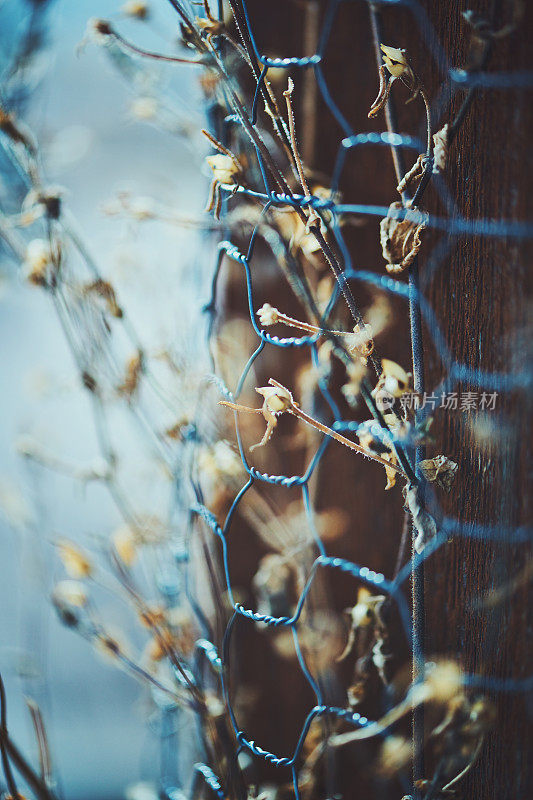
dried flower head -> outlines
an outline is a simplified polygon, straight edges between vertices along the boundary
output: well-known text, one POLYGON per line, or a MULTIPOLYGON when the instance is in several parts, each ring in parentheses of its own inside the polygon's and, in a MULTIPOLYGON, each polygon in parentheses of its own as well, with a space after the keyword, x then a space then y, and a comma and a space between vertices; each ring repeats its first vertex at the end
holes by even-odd
POLYGON ((146 95, 135 98, 132 102, 130 108, 132 115, 137 119, 141 121, 147 121, 155 119, 157 115, 159 104, 157 98, 147 95, 146 95))
POLYGON ((98 44, 107 44, 109 40, 109 36, 113 36, 113 30, 111 24, 106 20, 98 18, 91 18, 88 20, 85 38, 93 41, 98 44))
POLYGON ((124 525, 114 531, 111 537, 111 541, 117 555, 126 567, 131 567, 137 558, 137 544, 135 535, 130 526, 124 525))
POLYGON ((425 478, 430 482, 435 482, 445 490, 450 491, 453 482, 459 465, 443 455, 438 455, 433 458, 420 461, 418 466, 425 478))
POLYGON ((392 408, 396 399, 400 398, 410 390, 412 374, 406 372, 402 367, 392 360, 386 359, 382 359, 382 372, 375 387, 372 391, 372 395, 375 399, 379 410, 384 411, 392 408))
POLYGON ((66 539, 57 543, 61 560, 67 572, 74 578, 85 578, 90 577, 93 572, 93 565, 90 559, 84 554, 82 550, 66 539))
POLYGON ((372 595, 370 591, 364 587, 358 589, 357 604, 346 611, 350 615, 352 627, 354 628, 365 627, 375 621, 379 608, 385 599, 382 595, 372 595))
POLYGON ((231 157, 221 153, 217 153, 217 154, 206 157, 206 161, 212 172, 215 180, 222 184, 232 184, 235 180, 235 176, 239 174, 239 168, 231 157))
MULTIPOLYGON (((361 445, 367 452, 378 454, 384 459, 390 463, 390 466, 385 468, 387 479, 386 490, 393 488, 396 482, 396 474, 397 458, 392 446, 393 441, 387 430, 382 429, 378 422, 372 419, 360 424, 357 431, 357 435, 361 445)), ((394 437, 399 438, 405 431, 404 424, 397 418, 395 414, 385 413, 383 418, 389 430, 394 437)), ((377 402, 378 407, 383 404, 377 402)))
POLYGON ((56 252, 53 251, 49 241, 42 239, 33 239, 27 246, 24 265, 26 278, 31 283, 37 286, 50 286, 52 281, 52 277, 59 262, 60 256, 60 252, 59 245, 56 245, 56 252))
POLYGON ((390 205, 387 216, 380 222, 380 241, 384 258, 387 262, 386 269, 392 274, 400 273, 410 266, 418 253, 421 245, 421 232, 428 225, 429 215, 414 207, 405 209, 400 201, 396 201, 390 205))
POLYGON ((289 250, 293 254, 302 253, 314 266, 318 267, 319 261, 317 257, 322 248, 310 228, 311 225, 319 226, 321 233, 324 237, 327 233, 326 225, 318 214, 310 215, 305 222, 301 218, 295 209, 288 207, 274 209, 273 217, 282 236, 288 243, 289 250))
POLYGON ((381 45, 383 56, 384 65, 379 68, 379 75, 380 81, 378 95, 376 99, 373 103, 368 114, 369 118, 376 116, 386 103, 392 86, 395 80, 399 79, 403 83, 411 90, 411 96, 407 102, 415 98, 421 88, 418 80, 407 59, 406 53, 405 49, 395 48, 385 45, 381 45))
POLYGON ((264 303, 262 307, 257 312, 259 320, 261 326, 266 327, 276 324, 279 320, 279 314, 278 309, 273 307, 269 303, 264 303))
POLYGON ((412 75, 412 71, 409 65, 406 54, 406 50, 402 48, 396 48, 381 44, 380 47, 383 53, 383 60, 386 67, 390 74, 396 78, 409 77, 412 75))
POLYGON ((243 167, 239 158, 208 132, 204 128, 202 132, 218 152, 214 155, 207 156, 206 161, 213 173, 213 177, 210 188, 208 201, 206 207, 206 212, 214 211, 215 219, 219 219, 222 199, 221 194, 221 187, 224 185, 231 185, 236 190, 243 171, 243 167))
POLYGON ((125 15, 139 19, 144 20, 148 18, 150 12, 148 3, 143 0, 128 0, 122 5, 121 10, 125 15))
POLYGON ((367 364, 368 357, 374 350, 373 334, 372 327, 366 323, 362 326, 356 323, 352 333, 344 334, 344 338, 348 351, 353 355, 358 355, 363 365, 367 364))
POLYGON ((80 608, 84 607, 87 603, 88 599, 87 591, 84 585, 78 581, 66 579, 58 582, 54 587, 52 594, 52 600, 56 606, 80 608))
POLYGON ((220 401, 220 404, 227 406, 237 411, 245 411, 255 413, 261 413, 267 423, 267 427, 263 436, 260 442, 250 447, 251 452, 258 447, 263 446, 269 441, 277 424, 277 420, 278 416, 292 407, 298 407, 288 389, 270 379, 271 386, 256 388, 256 391, 264 397, 264 401, 261 409, 256 409, 243 406, 226 401, 220 401))

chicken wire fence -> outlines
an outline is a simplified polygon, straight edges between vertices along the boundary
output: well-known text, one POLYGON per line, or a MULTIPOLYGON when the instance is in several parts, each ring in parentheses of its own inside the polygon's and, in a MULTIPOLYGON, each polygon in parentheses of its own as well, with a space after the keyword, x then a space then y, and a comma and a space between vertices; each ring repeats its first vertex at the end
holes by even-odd
MULTIPOLYGON (((518 241, 533 236, 533 225, 510 219, 469 219, 460 213, 443 179, 446 158, 452 158, 453 140, 478 90, 525 89, 533 84, 533 73, 484 72, 492 41, 519 25, 521 3, 514 4, 508 26, 495 31, 489 21, 468 11, 467 22, 476 37, 479 61, 468 71, 452 67, 424 7, 414 0, 383 0, 369 4, 368 36, 374 36, 378 70, 384 53, 379 101, 386 110, 386 132, 355 132, 333 99, 324 68, 341 5, 356 0, 330 0, 325 6, 316 49, 310 56, 269 58, 261 51, 261 31, 255 29, 246 0, 230 2, 239 45, 228 35, 221 2, 215 12, 201 5, 171 0, 188 46, 224 87, 209 108, 210 139, 218 153, 211 165, 214 176, 210 206, 222 220, 215 230, 225 236, 218 246, 206 314, 211 372, 196 388, 198 395, 213 387, 234 412, 239 455, 248 479, 236 492, 223 521, 206 504, 201 449, 217 437, 203 410, 175 432, 172 453, 160 436, 149 406, 138 407, 133 401, 138 383, 144 380, 162 404, 172 405, 143 355, 142 341, 63 211, 61 202, 46 188, 32 135, 5 114, 2 119, 3 144, 42 212, 35 223, 44 225, 48 245, 29 278, 49 291, 90 397, 105 465, 102 476, 127 524, 135 530, 144 525, 114 479, 116 456, 107 425, 104 390, 120 381, 132 416, 174 474, 175 488, 169 520, 171 547, 160 552, 176 564, 178 582, 168 560, 154 578, 165 604, 184 594, 195 609, 201 632, 187 657, 175 651, 161 619, 148 619, 171 670, 175 689, 148 674, 161 707, 172 694, 196 715, 205 754, 193 764, 193 776, 180 775, 181 788, 162 785, 162 796, 250 797, 239 767, 239 755, 245 752, 290 776, 295 798, 306 796, 301 785, 302 750, 314 720, 339 721, 358 738, 387 737, 393 719, 371 720, 351 708, 329 705, 320 677, 312 674, 299 639, 299 625, 318 574, 340 572, 396 605, 404 637, 413 654, 414 681, 405 698, 410 707, 418 705, 416 693, 432 679, 423 648, 423 564, 451 538, 469 537, 483 541, 529 542, 532 534, 526 527, 509 528, 503 519, 487 526, 445 514, 418 463, 424 456, 420 433, 436 399, 467 383, 487 407, 494 392, 522 392, 532 385, 529 372, 490 373, 456 361, 422 289, 451 254, 455 236, 518 241), (343 416, 320 355, 321 342, 329 342, 332 352, 349 371, 355 361, 347 339, 329 322, 340 304, 346 304, 358 336, 367 329, 356 299, 358 286, 370 287, 400 299, 409 307, 414 386, 419 402, 411 425, 400 430, 386 413, 398 414, 398 404, 388 406, 372 385, 372 370, 380 381, 384 369, 363 334, 357 341, 369 368, 352 379, 370 413, 372 446, 365 455, 387 461, 406 482, 406 498, 415 542, 412 557, 395 573, 386 574, 337 556, 319 536, 309 483, 333 437, 350 448, 346 434, 361 434, 361 424, 343 416), (308 570, 292 614, 278 616, 243 606, 234 590, 228 544, 241 504, 249 491, 265 484, 299 491, 316 556, 308 570), (289 629, 303 677, 316 697, 291 753, 269 752, 245 730, 233 705, 234 688, 229 685, 231 639, 238 624, 289 629), (317 428, 322 440, 302 474, 274 475, 253 466, 242 442, 240 394, 267 349, 306 351, 317 372, 317 386, 330 417, 316 420, 301 409, 288 390, 275 381, 263 390, 262 413, 274 443, 279 415, 287 413, 317 428), (465 93, 458 114, 440 132, 429 130, 428 142, 397 132, 391 98, 392 79, 400 79, 415 96, 424 90, 402 50, 381 49, 381 18, 393 5, 405 8, 441 71, 448 76, 452 95, 465 93), (327 194, 310 193, 299 154, 289 84, 286 122, 267 83, 269 69, 311 73, 330 116, 320 124, 343 130, 327 194), (411 257, 397 265, 391 255, 389 275, 357 269, 341 223, 351 217, 384 219, 391 237, 403 222, 410 234, 432 229, 446 233, 425 260, 422 279, 418 277, 416 244, 410 247, 411 257), (218 371, 211 345, 217 336, 219 276, 228 259, 242 270, 249 320, 258 343, 234 386, 227 386, 218 371), (375 146, 392 151, 399 183, 406 173, 403 159, 418 160, 418 172, 405 185, 395 209, 341 199, 339 186, 347 160, 375 146), (258 311, 253 282, 260 269, 259 241, 285 263, 285 276, 314 323, 298 326, 309 335, 280 338, 264 329, 272 322, 288 319, 271 307, 258 311), (196 569, 189 566, 198 525, 204 525, 220 543, 225 587, 214 601, 223 611, 230 604, 231 612, 220 643, 199 596, 196 569), (335 279, 332 295, 324 303, 269 220, 280 209, 296 214, 306 236, 313 236, 335 279), (207 683, 223 701, 233 735, 222 760, 209 742, 211 719, 204 692, 207 683), (428 392, 424 384, 422 321, 446 376, 428 392), (126 377, 109 332, 109 317, 122 327, 139 354, 129 365, 126 377), (232 211, 241 201, 259 208, 246 244, 232 235, 232 211), (226 60, 236 49, 256 83, 248 103, 244 101, 226 60), (281 145, 274 160, 259 120, 260 101, 264 102, 281 145), (61 250, 69 240, 90 280, 81 293, 77 270, 64 263, 61 250), (423 194, 431 181, 448 216, 438 216, 420 209, 423 194), (293 172, 290 182, 276 163, 281 151, 293 172), (409 582, 413 589, 413 603, 408 602, 409 582), (249 163, 244 180, 243 153, 249 163)), ((107 48, 114 61, 142 58, 180 62, 180 58, 144 51, 124 39, 109 22, 97 21, 92 28, 95 38, 107 48)), ((60 604, 63 619, 90 639, 99 639, 124 666, 144 672, 93 620, 73 615, 62 597, 60 604)), ((461 674, 463 687, 514 693, 532 688, 532 679, 497 679, 475 674, 461 674)), ((123 549, 108 551, 113 567, 137 608, 150 616, 132 578, 123 549)), ((425 786, 414 785, 404 769, 404 791, 429 799, 453 781, 445 769, 425 786)), ((10 249, 28 264, 27 246, 15 224, 4 224, 2 231, 10 249)), ((36 778, 32 786, 39 796, 52 797, 52 788, 36 778)), ((323 746, 333 748, 331 726, 323 725, 323 746)), ((422 746, 423 734, 414 714, 415 745, 422 746)), ((458 775, 466 767, 453 761, 458 775)))

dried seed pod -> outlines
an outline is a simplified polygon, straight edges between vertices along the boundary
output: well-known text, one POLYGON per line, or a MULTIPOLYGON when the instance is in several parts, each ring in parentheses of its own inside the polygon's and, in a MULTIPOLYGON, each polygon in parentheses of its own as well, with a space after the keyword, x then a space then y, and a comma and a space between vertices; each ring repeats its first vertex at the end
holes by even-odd
POLYGON ((414 207, 405 209, 400 201, 391 203, 387 216, 380 222, 380 241, 384 258, 387 262, 386 269, 392 274, 397 274, 402 272, 411 265, 421 246, 421 232, 427 226, 429 219, 429 214, 420 211, 414 207))

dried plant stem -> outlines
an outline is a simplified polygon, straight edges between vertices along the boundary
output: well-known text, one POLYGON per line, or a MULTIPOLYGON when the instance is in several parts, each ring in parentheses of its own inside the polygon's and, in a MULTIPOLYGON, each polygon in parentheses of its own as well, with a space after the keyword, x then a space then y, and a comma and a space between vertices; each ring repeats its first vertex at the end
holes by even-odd
POLYGON ((26 703, 30 712, 37 742, 41 777, 45 784, 50 786, 52 781, 52 771, 50 753, 46 731, 41 712, 36 702, 30 698, 26 698, 26 703))
POLYGON ((350 332, 335 330, 331 330, 298 320, 287 315, 281 312, 277 311, 277 321, 285 324, 290 327, 296 328, 312 334, 317 333, 329 333, 340 337, 350 335, 350 332))
POLYGON ((205 65, 205 61, 203 58, 193 59, 188 59, 175 56, 169 56, 151 51, 147 51, 133 44, 124 38, 112 28, 109 25, 109 30, 105 33, 117 41, 121 46, 137 55, 154 60, 172 63, 194 65, 205 65))
MULTIPOLYGON (((418 261, 416 257, 409 269, 409 283, 410 289, 409 304, 414 384, 415 391, 424 393, 424 376, 421 311, 418 296, 418 261)), ((422 562, 418 568, 414 568, 412 572, 413 632, 413 682, 423 678, 423 646, 425 622, 424 603, 424 570, 422 562)), ((423 777, 424 769, 423 751, 421 745, 424 739, 424 711, 422 706, 413 710, 412 733, 414 758, 413 763, 413 780, 423 777)), ((379 69, 381 62, 381 16, 377 7, 370 1, 369 6, 376 60, 379 69)), ((399 147, 391 145, 391 149, 397 182, 401 183, 406 172, 403 155, 399 147)), ((389 133, 398 133, 397 120, 393 98, 389 97, 385 107, 386 122, 389 133)), ((428 99, 424 89, 419 88, 426 110, 427 140, 427 155, 431 156, 431 117, 428 99)), ((418 447, 414 457, 415 471, 418 462, 423 456, 422 450, 418 447)), ((405 207, 409 201, 410 194, 407 187, 402 194, 402 202, 405 207)), ((402 534, 397 562, 401 560, 405 539, 402 534)), ((424 175, 418 187, 423 189, 424 175)), ((421 193, 417 192, 415 196, 418 203, 421 193)), ((413 527, 412 542, 414 542, 415 532, 413 527)))
POLYGON ((485 736, 481 735, 469 762, 461 772, 445 785, 442 787, 442 791, 448 790, 457 783, 462 780, 465 775, 469 772, 477 760, 481 751, 485 736))
MULTIPOLYGON (((302 411, 298 405, 292 401, 288 401, 289 403, 285 412, 291 414, 317 430, 363 456, 393 470, 408 479, 404 471, 393 463, 376 454, 371 453, 360 445, 359 445, 302 411)), ((228 401, 219 401, 219 404, 228 407, 237 412, 245 412, 259 414, 263 414, 263 409, 253 408, 228 401)), ((269 381, 271 385, 277 387, 285 393, 290 394, 286 388, 272 377, 269 381)))
POLYGON ((288 409, 288 413, 290 413, 316 429, 322 433, 332 438, 352 450, 382 465, 392 469, 407 479, 407 476, 403 470, 391 462, 375 454, 370 453, 361 446, 348 439, 312 417, 303 412, 300 408, 293 406, 288 409))
POLYGON ((294 84, 291 77, 289 78, 288 85, 288 89, 283 93, 286 100, 288 119, 292 153, 304 195, 309 195, 310 193, 298 147, 296 135, 294 115, 291 98, 292 93, 294 89, 294 84))
MULTIPOLYGON (((303 126, 302 131, 302 153, 304 162, 310 166, 314 164, 317 132, 317 85, 314 73, 310 70, 305 70, 303 80, 302 107, 303 126)), ((304 13, 303 36, 304 55, 310 56, 315 52, 319 36, 319 5, 317 0, 311 0, 305 4, 304 13)))

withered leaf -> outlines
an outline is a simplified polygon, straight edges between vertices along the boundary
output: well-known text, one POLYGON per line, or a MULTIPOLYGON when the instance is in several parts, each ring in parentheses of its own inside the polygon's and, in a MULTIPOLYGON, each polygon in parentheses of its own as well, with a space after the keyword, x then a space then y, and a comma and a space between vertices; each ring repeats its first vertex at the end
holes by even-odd
POLYGON ((406 487, 404 491, 404 495, 407 507, 411 514, 412 520, 417 533, 414 543, 414 548, 417 553, 421 552, 429 541, 434 538, 437 532, 437 526, 434 519, 420 504, 418 494, 417 487, 411 484, 406 487))
POLYGON ((436 173, 444 171, 447 165, 448 151, 449 123, 446 123, 438 132, 433 135, 433 140, 434 146, 433 155, 434 161, 433 172, 436 173))
POLYGON ((380 241, 382 248, 383 256, 387 262, 386 269, 392 274, 400 273, 410 266, 419 251, 421 244, 421 232, 428 225, 429 215, 415 207, 405 208, 399 200, 391 204, 387 216, 380 222, 380 241))
POLYGON ((427 481, 436 483, 447 491, 450 491, 453 482, 458 468, 458 465, 450 459, 443 455, 438 455, 433 458, 423 460, 419 462, 419 468, 427 481))

